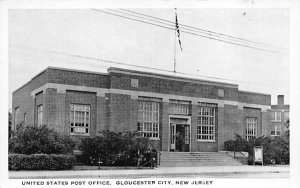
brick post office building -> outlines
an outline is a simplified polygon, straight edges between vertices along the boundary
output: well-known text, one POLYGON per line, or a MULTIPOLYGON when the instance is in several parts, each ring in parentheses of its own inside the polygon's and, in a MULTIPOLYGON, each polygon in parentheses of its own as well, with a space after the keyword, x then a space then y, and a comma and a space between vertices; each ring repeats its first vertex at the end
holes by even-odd
POLYGON ((161 151, 218 151, 223 149, 224 141, 234 138, 236 133, 247 139, 267 134, 267 126, 270 122, 270 114, 266 112, 271 108, 271 95, 237 90, 239 85, 174 76, 116 68, 109 68, 107 73, 100 73, 49 67, 13 93, 13 122, 14 126, 21 122, 27 125, 37 126, 46 125, 74 138, 79 138, 97 135, 99 130, 124 131, 139 131, 142 135, 151 139, 161 151))

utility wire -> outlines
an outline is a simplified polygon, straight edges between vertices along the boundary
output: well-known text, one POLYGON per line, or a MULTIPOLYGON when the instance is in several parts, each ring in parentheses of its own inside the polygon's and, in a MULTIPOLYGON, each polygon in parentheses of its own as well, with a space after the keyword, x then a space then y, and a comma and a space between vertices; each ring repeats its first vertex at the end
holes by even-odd
MULTIPOLYGON (((169 22, 173 24, 171 24, 155 20, 151 18, 150 19, 148 18, 143 17, 130 14, 116 10, 112 9, 107 9, 113 12, 115 12, 123 14, 137 18, 146 20, 157 23, 172 27, 174 27, 175 22, 169 22)), ((229 39, 225 37, 216 35, 201 31, 202 30, 198 30, 190 27, 183 27, 182 28, 182 24, 178 24, 181 26, 180 29, 180 31, 185 30, 191 31, 198 32, 202 33, 206 35, 211 35, 208 37, 215 37, 227 40, 233 40, 237 42, 241 42, 246 43, 243 41, 242 41, 238 39, 229 39)), ((253 45, 258 45, 256 44, 255 44, 253 45)), ((250 42, 245 42, 248 43, 250 42)))
MULTIPOLYGON (((283 53, 278 51, 272 50, 271 50, 263 48, 255 47, 244 44, 241 44, 233 42, 227 41, 221 39, 213 38, 215 37, 210 37, 203 35, 192 32, 184 31, 181 28, 181 32, 197 36, 207 38, 209 39, 218 41, 235 45, 240 46, 241 46, 258 50, 266 51, 274 53, 278 53, 282 54, 283 53)), ((92 9, 92 10, 108 14, 127 19, 132 20, 143 23, 152 25, 163 28, 168 29, 173 31, 174 29, 175 28, 171 28, 157 24, 133 18, 109 12, 97 9, 92 9)))
MULTIPOLYGON (((9 45, 9 48, 13 48, 17 49, 19 46, 20 48, 28 50, 28 48, 30 48, 34 50, 38 50, 46 52, 51 53, 62 55, 70 57, 73 57, 82 59, 86 59, 94 61, 99 61, 111 64, 122 65, 127 66, 153 70, 158 71, 166 72, 171 73, 174 75, 174 71, 165 70, 165 69, 149 67, 145 66, 138 65, 134 65, 126 63, 114 61, 91 57, 68 53, 52 50, 46 49, 36 48, 28 46, 21 46, 9 45)), ((268 84, 263 84, 245 81, 241 81, 237 80, 229 79, 222 78, 210 76, 203 76, 195 74, 180 72, 175 72, 182 75, 183 75, 199 77, 200 78, 213 79, 232 82, 244 83, 248 84, 266 86, 272 86, 268 84)), ((207 81, 209 82, 211 80, 204 80, 202 81, 207 81)))
MULTIPOLYGON (((204 33, 202 29, 194 27, 184 25, 182 28, 183 24, 178 24, 181 25, 181 31, 186 30, 190 31, 199 32, 206 35, 211 35, 206 37, 209 37, 207 38, 214 37, 222 38, 218 40, 225 39, 227 43, 228 42, 232 44, 232 41, 227 41, 230 40, 234 40, 242 45, 246 45, 247 46, 252 45, 256 45, 258 44, 268 46, 275 48, 279 48, 268 44, 267 44, 251 41, 244 39, 233 37, 229 36, 232 38, 227 38, 223 36, 219 36, 224 34, 215 35, 210 33, 205 32, 204 33), (253 44, 241 44, 241 42, 245 43, 255 43, 253 44), (241 41, 242 40, 244 41, 241 41)), ((146 18, 118 11, 114 9, 108 9, 108 10, 119 13, 124 14, 135 17, 136 18, 144 19, 162 24, 169 26, 170 26, 172 29, 175 23, 170 21, 158 18, 152 16, 148 16, 151 18, 146 18), (152 18, 156 18, 156 19, 165 21, 166 22, 172 23, 173 24, 168 24, 163 22, 152 19, 152 18)), ((265 49, 265 50, 274 52, 279 53, 278 51, 273 49, 274 50, 258 47, 253 46, 254 48, 265 49)), ((120 10, 124 10, 126 9, 122 9, 120 10)), ((224 41, 222 40, 222 42, 226 42, 224 41)), ((134 11, 129 11, 132 12, 134 11)), ((227 36, 229 35, 224 35, 227 36)))
MULTIPOLYGON (((219 37, 226 37, 234 39, 239 41, 243 41, 251 43, 254 43, 262 45, 271 47, 276 48, 282 49, 283 48, 272 45, 260 42, 253 41, 238 37, 236 37, 229 35, 224 34, 217 32, 212 31, 203 29, 196 27, 183 24, 179 24, 179 26, 183 27, 190 28, 207 33, 209 33, 209 35, 218 36, 219 34, 219 37)), ((174 22, 160 18, 144 14, 138 12, 132 11, 125 9, 119 9, 128 12, 135 13, 133 14, 141 15, 145 17, 153 18, 154 19, 159 20, 170 23, 175 24, 174 22)))
MULTIPOLYGON (((250 46, 246 44, 240 44, 242 43, 238 44, 245 47, 252 47, 256 49, 268 51, 279 53, 278 51, 274 50, 267 49, 263 48, 256 47, 254 46, 250 46)), ((194 31, 196 30, 194 29, 184 28, 184 29, 181 27, 180 31, 186 33, 198 36, 205 37, 205 36, 201 35, 202 34, 193 33, 185 31, 185 30, 194 31)), ((227 42, 231 44, 235 44, 227 39, 227 41, 226 41, 219 39, 211 37, 212 36, 213 36, 212 34, 208 34, 208 35, 212 35, 210 36, 206 36, 206 37, 207 38, 215 40, 218 40, 222 42, 227 42)), ((131 16, 133 16, 133 15, 121 12, 116 10, 111 9, 107 9, 118 13, 125 14, 131 16)), ((175 26, 173 25, 164 23, 159 21, 155 21, 155 22, 160 23, 167 25, 171 27, 175 26)), ((223 38, 225 38, 220 36, 215 36, 213 37, 223 38)), ((136 17, 138 18, 140 18, 144 19, 146 18, 140 17, 136 17)), ((146 19, 152 21, 154 20, 152 19, 146 19)), ((173 22, 172 22, 172 23, 176 24, 173 22)), ((198 32, 200 31, 195 31, 198 32)), ((206 34, 208 33, 204 33, 206 34)), ((134 16, 135 17, 137 16, 134 16)))

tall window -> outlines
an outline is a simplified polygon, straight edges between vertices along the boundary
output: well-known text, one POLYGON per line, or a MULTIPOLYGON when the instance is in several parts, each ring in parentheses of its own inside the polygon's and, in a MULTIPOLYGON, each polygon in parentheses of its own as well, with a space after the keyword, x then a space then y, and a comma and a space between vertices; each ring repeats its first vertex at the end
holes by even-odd
POLYGON ((281 120, 281 111, 272 111, 271 114, 271 120, 273 121, 280 122, 281 120))
POLYGON ((160 126, 159 118, 160 110, 159 105, 160 107, 160 102, 156 101, 147 101, 141 100, 139 101, 138 114, 138 124, 137 129, 144 137, 155 138, 159 138, 159 124, 160 126))
POLYGON ((78 134, 89 135, 90 119, 90 107, 91 106, 87 105, 71 104, 70 109, 70 126, 71 134, 78 134))
POLYGON ((257 137, 257 118, 246 118, 246 139, 249 140, 250 140, 257 137))
POLYGON ((38 105, 37 108, 37 123, 38 127, 42 126, 43 120, 43 105, 38 105))
POLYGON ((191 102, 189 101, 172 100, 171 101, 170 99, 169 108, 169 113, 173 114, 182 115, 190 115, 191 113, 191 102))
POLYGON ((197 138, 198 140, 209 141, 215 141, 215 137, 216 113, 216 105, 212 104, 204 103, 200 103, 199 106, 199 113, 197 117, 197 138))

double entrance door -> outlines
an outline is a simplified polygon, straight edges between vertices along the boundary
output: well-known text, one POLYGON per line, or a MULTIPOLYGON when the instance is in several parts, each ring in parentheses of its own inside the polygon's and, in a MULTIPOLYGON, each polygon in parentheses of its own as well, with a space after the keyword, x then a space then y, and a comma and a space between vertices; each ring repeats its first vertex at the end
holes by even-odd
POLYGON ((189 152, 190 150, 190 126, 189 124, 175 123, 170 123, 170 143, 171 143, 170 147, 170 151, 183 152, 189 152))

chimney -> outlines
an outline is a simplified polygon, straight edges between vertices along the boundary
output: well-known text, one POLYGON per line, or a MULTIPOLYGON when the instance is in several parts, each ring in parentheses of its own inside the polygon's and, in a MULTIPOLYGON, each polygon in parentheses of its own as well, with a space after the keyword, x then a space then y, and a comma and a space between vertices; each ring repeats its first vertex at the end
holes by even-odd
POLYGON ((277 102, 279 106, 284 106, 284 95, 278 95, 278 97, 277 102))

